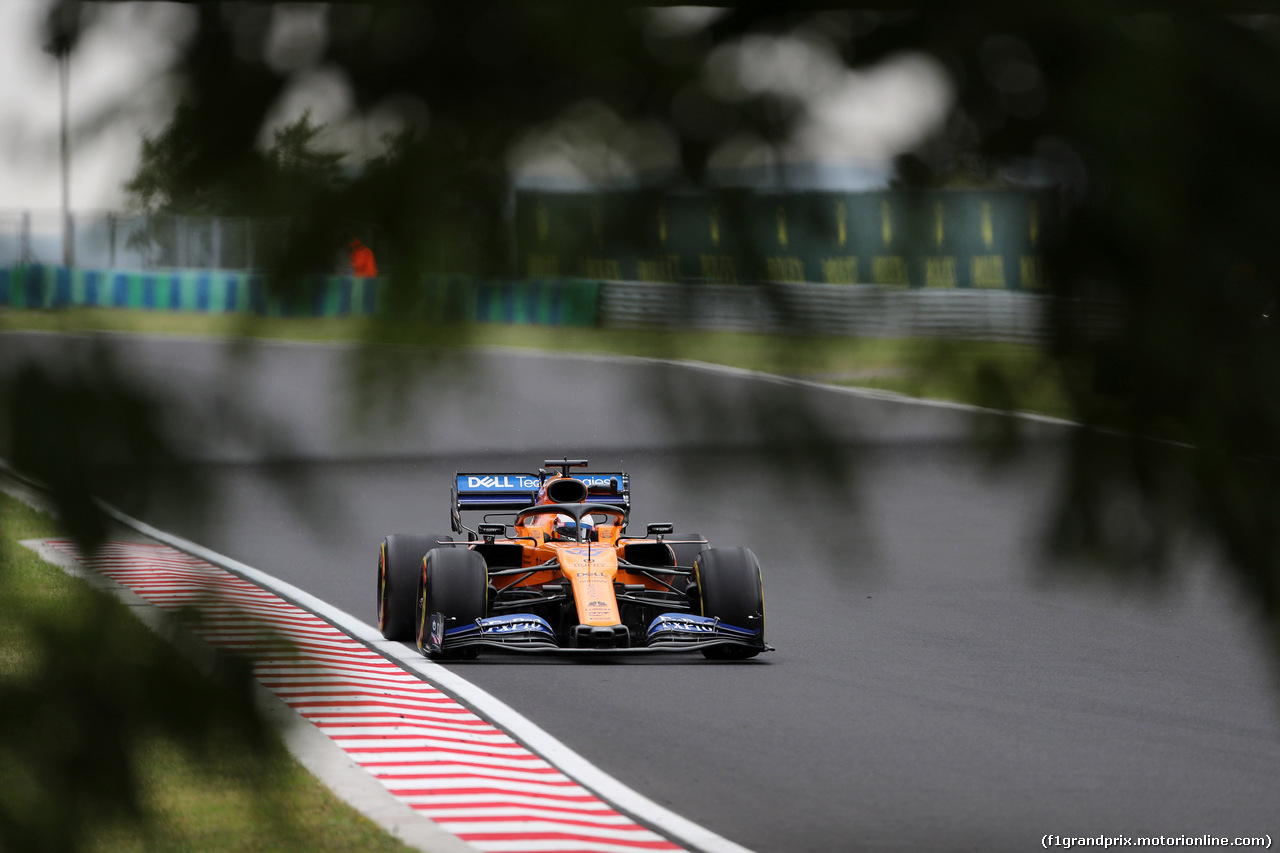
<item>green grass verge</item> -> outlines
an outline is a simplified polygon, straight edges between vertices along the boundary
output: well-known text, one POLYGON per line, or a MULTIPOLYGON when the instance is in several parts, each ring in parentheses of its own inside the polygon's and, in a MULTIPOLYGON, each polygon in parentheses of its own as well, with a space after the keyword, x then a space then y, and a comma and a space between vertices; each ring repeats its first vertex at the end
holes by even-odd
MULTIPOLYGON (((101 759, 62 747, 84 734, 77 718, 52 695, 41 709, 17 708, 4 697, 43 695, 32 686, 46 685, 49 669, 66 666, 65 655, 81 654, 95 661, 149 662, 160 667, 161 683, 184 684, 205 677, 112 598, 65 574, 16 543, 22 539, 60 536, 53 519, 0 492, 0 727, 0 849, 60 849, 68 839, 95 853, 134 851, 409 851, 407 847, 341 801, 297 763, 271 733, 269 743, 255 747, 227 738, 195 745, 165 732, 119 742, 130 745, 140 811, 130 815, 106 792, 78 784, 102 769, 101 759), (55 646, 52 639, 82 623, 100 625, 101 646, 80 649, 55 646), (43 773, 42 750, 48 753, 48 765, 70 768, 69 774, 43 773), (60 823, 83 822, 76 832, 66 831, 60 823)), ((113 708, 86 684, 83 703, 99 702, 90 715, 92 738, 108 742, 121 731, 113 726, 113 708)), ((217 685, 206 685, 216 700, 217 685)))
POLYGON ((0 328, 73 332, 96 331, 205 336, 240 336, 278 340, 367 342, 451 349, 497 347, 699 361, 834 384, 887 390, 912 396, 1068 417, 1071 413, 1056 372, 1047 365, 1039 348, 1029 345, 922 338, 852 338, 781 336, 732 332, 612 330, 580 327, 547 327, 491 324, 443 325, 380 321, 359 318, 293 319, 100 309, 77 309, 62 311, 0 311, 0 328))

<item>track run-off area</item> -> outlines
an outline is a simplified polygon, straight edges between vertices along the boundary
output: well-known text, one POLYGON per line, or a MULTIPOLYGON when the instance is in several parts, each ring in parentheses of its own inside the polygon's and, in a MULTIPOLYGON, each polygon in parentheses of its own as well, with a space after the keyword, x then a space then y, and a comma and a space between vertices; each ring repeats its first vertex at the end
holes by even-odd
POLYGON ((667 520, 718 545, 752 547, 764 567, 768 640, 778 650, 747 662, 715 663, 693 656, 577 660, 489 655, 447 669, 504 702, 623 784, 711 831, 760 853, 893 848, 1024 850, 1051 836, 1276 836, 1280 797, 1280 697, 1255 624, 1209 549, 1184 548, 1167 585, 1124 590, 1051 565, 1042 546, 1071 426, 1031 419, 1019 421, 1025 443, 1013 462, 997 468, 969 442, 1001 416, 711 369, 655 362, 508 351, 440 354, 422 350, 295 344, 234 345, 220 341, 8 333, 0 336, 3 371, 34 360, 55 371, 105 358, 135 383, 169 398, 167 432, 199 465, 210 489, 196 512, 188 511, 186 485, 105 497, 133 516, 268 573, 366 621, 373 621, 377 545, 387 533, 447 530, 450 479, 455 470, 529 470, 555 455, 586 456, 595 468, 632 474, 633 526, 667 520))

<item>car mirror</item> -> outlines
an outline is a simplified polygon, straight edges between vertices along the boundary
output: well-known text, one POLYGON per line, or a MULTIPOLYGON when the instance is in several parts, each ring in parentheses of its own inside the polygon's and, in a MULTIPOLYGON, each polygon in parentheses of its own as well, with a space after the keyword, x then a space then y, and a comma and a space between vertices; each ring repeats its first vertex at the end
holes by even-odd
POLYGON ((506 524, 480 524, 477 528, 479 534, 487 540, 491 542, 493 538, 506 535, 506 524))

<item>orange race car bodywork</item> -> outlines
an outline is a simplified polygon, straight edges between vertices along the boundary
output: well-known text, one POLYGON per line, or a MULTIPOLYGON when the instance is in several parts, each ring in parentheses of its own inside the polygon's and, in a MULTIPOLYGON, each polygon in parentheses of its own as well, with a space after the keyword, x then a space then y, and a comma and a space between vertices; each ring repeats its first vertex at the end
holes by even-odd
POLYGON ((765 650, 763 594, 758 561, 748 549, 712 549, 699 535, 674 536, 672 524, 650 524, 642 537, 626 533, 630 504, 629 477, 624 473, 574 473, 586 460, 549 460, 538 473, 457 473, 452 496, 452 536, 386 538, 379 561, 379 625, 390 639, 407 639, 400 614, 407 613, 408 563, 414 562, 412 636, 421 652, 436 657, 470 657, 483 648, 523 651, 621 652, 701 650, 709 658, 746 658, 765 650), (485 521, 472 528, 464 524, 462 512, 483 512, 485 521))

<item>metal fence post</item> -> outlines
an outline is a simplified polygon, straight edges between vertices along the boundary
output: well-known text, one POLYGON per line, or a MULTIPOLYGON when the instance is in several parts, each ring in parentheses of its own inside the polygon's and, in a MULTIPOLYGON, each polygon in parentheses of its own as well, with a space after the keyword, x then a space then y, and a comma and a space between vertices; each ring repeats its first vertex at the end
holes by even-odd
POLYGON ((117 218, 115 212, 107 213, 108 249, 108 268, 114 268, 116 264, 116 246, 117 224, 117 218))
POLYGON ((187 258, 187 217, 178 214, 175 218, 177 251, 175 259, 177 267, 184 268, 188 267, 187 258))
POLYGON ((215 269, 222 269, 222 242, 223 238, 222 217, 216 216, 212 218, 212 235, 211 233, 212 252, 211 267, 215 269))
POLYGON ((20 236, 20 263, 25 264, 29 264, 33 262, 31 246, 31 214, 29 210, 24 210, 21 217, 20 236))

